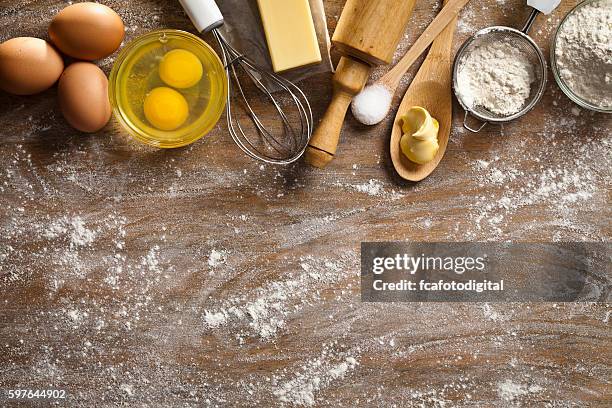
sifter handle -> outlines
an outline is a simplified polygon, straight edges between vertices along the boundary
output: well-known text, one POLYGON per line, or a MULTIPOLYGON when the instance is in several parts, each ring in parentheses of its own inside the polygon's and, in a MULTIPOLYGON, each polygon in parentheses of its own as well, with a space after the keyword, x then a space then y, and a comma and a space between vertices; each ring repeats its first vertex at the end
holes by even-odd
POLYGON ((196 28, 200 32, 208 32, 223 25, 224 21, 223 17, 215 1, 216 0, 179 0, 182 6, 196 28))
POLYGON ((561 2, 561 0, 527 0, 527 5, 534 8, 543 13, 547 15, 549 14, 557 8, 561 2))
POLYGON ((561 0, 527 0, 527 5, 533 8, 528 20, 521 31, 526 34, 528 33, 536 18, 540 12, 541 12, 547 15, 556 9, 560 5, 561 0))
POLYGON ((469 125, 468 124, 468 119, 470 116, 469 112, 466 109, 463 124, 464 128, 468 130, 473 133, 478 133, 489 123, 487 122, 482 122, 482 123, 479 128, 474 128, 469 125))
POLYGON ((531 12, 529 17, 527 21, 521 30, 524 34, 528 34, 531 28, 537 17, 540 13, 540 11, 534 8, 531 12))

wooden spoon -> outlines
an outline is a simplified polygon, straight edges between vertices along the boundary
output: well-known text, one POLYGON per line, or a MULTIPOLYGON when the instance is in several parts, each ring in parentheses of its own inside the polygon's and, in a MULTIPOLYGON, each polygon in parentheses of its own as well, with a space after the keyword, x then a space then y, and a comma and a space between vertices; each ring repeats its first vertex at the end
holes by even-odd
MULTIPOLYGON (((394 94, 400 83, 402 78, 415 62, 435 39, 441 36, 444 29, 450 25, 456 26, 457 16, 470 0, 444 0, 443 8, 397 64, 387 73, 375 83, 385 87, 394 94)), ((451 42, 454 32, 454 28, 451 37, 451 42)))
POLYGON ((451 84, 452 72, 452 43, 456 27, 457 17, 455 17, 438 36, 434 41, 426 58, 412 82, 401 103, 394 121, 390 143, 391 158, 397 172, 402 178, 412 181, 421 181, 430 175, 439 164, 445 153, 450 133, 452 118, 452 88, 451 84), (401 118, 412 106, 420 106, 428 110, 433 118, 438 120, 440 125, 438 135, 439 149, 433 160, 428 163, 422 165, 411 162, 400 150, 400 140, 402 136, 401 118))

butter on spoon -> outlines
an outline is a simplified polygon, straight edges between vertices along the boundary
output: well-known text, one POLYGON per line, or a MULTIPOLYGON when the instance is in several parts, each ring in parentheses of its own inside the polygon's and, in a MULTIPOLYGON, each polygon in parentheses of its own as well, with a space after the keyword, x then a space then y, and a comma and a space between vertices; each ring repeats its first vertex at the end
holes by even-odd
POLYGON ((411 161, 418 164, 425 164, 433 160, 439 149, 438 137, 439 125, 438 121, 430 115, 428 111, 422 107, 414 106, 408 110, 406 114, 401 117, 403 123, 402 126, 403 135, 400 141, 400 147, 403 154, 411 161))

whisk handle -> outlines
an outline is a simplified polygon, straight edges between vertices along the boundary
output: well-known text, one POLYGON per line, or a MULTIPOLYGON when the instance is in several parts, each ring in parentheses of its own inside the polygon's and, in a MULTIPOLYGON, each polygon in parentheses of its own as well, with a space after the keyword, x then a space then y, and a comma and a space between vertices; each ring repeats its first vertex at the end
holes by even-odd
POLYGON ((179 0, 182 6, 196 28, 200 32, 208 32, 223 25, 224 21, 223 17, 215 1, 216 0, 179 0))
POLYGON ((334 88, 334 93, 330 104, 321 122, 312 137, 306 151, 306 162, 315 167, 320 168, 325 168, 333 159, 336 152, 343 123, 349 106, 354 96, 362 90, 366 83, 370 73, 371 67, 364 63, 349 57, 342 57, 338 66, 333 80, 334 88))

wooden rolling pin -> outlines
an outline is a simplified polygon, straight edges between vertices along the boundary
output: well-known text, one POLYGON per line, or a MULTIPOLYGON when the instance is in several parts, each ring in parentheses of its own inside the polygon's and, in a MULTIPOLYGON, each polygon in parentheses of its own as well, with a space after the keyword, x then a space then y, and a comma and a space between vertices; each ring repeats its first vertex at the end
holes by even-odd
POLYGON ((346 113, 353 97, 363 89, 369 77, 371 66, 389 64, 404 33, 414 7, 416 0, 347 0, 331 42, 342 55, 336 72, 333 78, 334 92, 331 102, 319 126, 314 133, 306 152, 306 161, 315 167, 324 168, 333 158, 336 152, 340 134, 346 113))

